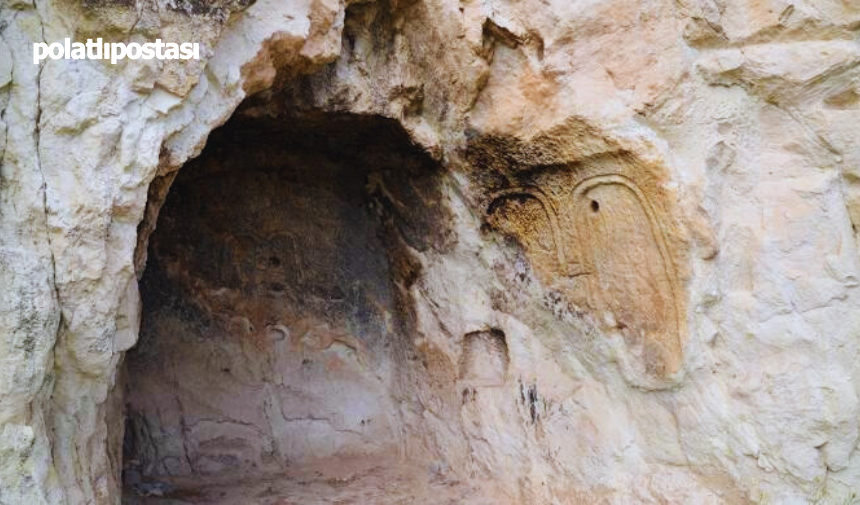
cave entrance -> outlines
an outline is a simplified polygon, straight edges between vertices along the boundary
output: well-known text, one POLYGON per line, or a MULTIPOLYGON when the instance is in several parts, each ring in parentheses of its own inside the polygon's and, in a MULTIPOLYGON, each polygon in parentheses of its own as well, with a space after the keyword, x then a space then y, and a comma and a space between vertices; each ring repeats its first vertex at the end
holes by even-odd
MULTIPOLYGON (((139 343, 126 357, 126 426, 123 447, 123 479, 129 503, 162 497, 192 497, 192 501, 245 503, 254 496, 230 496, 231 488, 240 493, 277 493, 277 486, 290 481, 341 482, 337 469, 393 457, 400 444, 397 379, 405 341, 397 290, 413 276, 408 263, 397 260, 399 248, 425 249, 435 233, 432 207, 438 204, 437 166, 408 137, 396 122, 378 117, 334 114, 305 115, 299 118, 254 118, 240 113, 212 134, 203 153, 180 170, 171 186, 149 241, 146 269, 140 283, 143 312, 139 343), (254 480, 271 483, 252 490, 230 485, 254 480)), ((314 496, 323 491, 305 487, 314 496)))

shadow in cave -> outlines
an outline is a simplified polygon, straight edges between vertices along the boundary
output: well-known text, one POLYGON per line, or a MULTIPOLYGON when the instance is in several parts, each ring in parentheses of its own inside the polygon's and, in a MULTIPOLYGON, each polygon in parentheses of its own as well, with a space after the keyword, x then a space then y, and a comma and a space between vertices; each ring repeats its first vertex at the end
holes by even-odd
MULTIPOLYGON (((229 491, 252 479, 262 483, 236 492, 287 494, 301 501, 295 490, 277 491, 291 482, 322 482, 302 489, 316 497, 326 492, 325 482, 368 474, 368 464, 396 458, 401 430, 397 404, 408 341, 404 336, 409 317, 399 294, 417 277, 416 263, 408 251, 445 247, 438 166, 412 143, 396 122, 374 116, 322 114, 293 118, 252 118, 239 114, 212 134, 202 155, 182 168, 170 188, 149 243, 146 269, 140 283, 143 311, 139 343, 126 357, 126 424, 123 448, 123 478, 128 504, 164 497, 209 503, 234 500, 229 491)), ((397 479, 380 478, 359 493, 394 496, 397 479)))

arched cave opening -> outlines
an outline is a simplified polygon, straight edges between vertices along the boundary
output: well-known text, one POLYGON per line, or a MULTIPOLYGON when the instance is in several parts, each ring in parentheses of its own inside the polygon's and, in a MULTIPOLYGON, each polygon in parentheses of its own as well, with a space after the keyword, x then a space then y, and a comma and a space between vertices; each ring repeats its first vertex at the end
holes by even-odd
MULTIPOLYGON (((249 503, 262 496, 287 494, 298 503, 317 502, 324 493, 344 494, 343 487, 371 464, 397 459, 403 430, 398 412, 405 367, 413 359, 407 334, 409 316, 400 296, 417 275, 408 251, 439 247, 445 240, 437 163, 412 143, 396 121, 374 116, 320 113, 288 118, 253 117, 239 113, 212 134, 203 153, 180 170, 169 190, 148 245, 148 258, 140 286, 143 310, 139 342, 125 357, 126 426, 123 447, 123 480, 128 503, 147 503, 160 497, 204 503, 249 503)), ((365 503, 378 502, 373 496, 396 497, 396 479, 379 478, 367 489, 355 491, 365 503)))

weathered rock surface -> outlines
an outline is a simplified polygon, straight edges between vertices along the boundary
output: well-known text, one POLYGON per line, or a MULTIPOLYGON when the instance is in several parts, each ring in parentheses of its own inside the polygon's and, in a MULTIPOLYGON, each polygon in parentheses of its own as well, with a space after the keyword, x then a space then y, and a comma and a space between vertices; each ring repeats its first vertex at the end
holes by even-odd
POLYGON ((368 2, 268 0, 247 2, 0 0, 0 503, 117 503, 123 498, 146 502, 164 494, 189 501, 322 501, 448 503, 851 503, 860 488, 858 441, 860 362, 857 227, 860 223, 860 9, 849 2, 793 0, 657 0, 629 1, 381 0, 368 2), (47 60, 33 65, 31 43, 66 38, 141 42, 156 39, 201 42, 203 58, 192 62, 47 60))

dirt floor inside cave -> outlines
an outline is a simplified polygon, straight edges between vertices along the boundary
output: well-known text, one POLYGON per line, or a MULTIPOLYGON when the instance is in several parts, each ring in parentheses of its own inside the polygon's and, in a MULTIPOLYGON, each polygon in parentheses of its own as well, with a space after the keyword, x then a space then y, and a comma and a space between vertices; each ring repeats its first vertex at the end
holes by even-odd
POLYGON ((333 458, 318 461, 289 470, 280 475, 271 475, 252 480, 223 478, 202 482, 196 479, 173 479, 136 488, 127 487, 123 502, 129 505, 176 505, 185 504, 242 505, 371 504, 419 504, 450 505, 467 503, 477 505, 506 503, 506 497, 492 495, 491 486, 479 488, 447 476, 444 468, 419 466, 402 461, 395 455, 378 456, 374 458, 333 458))

